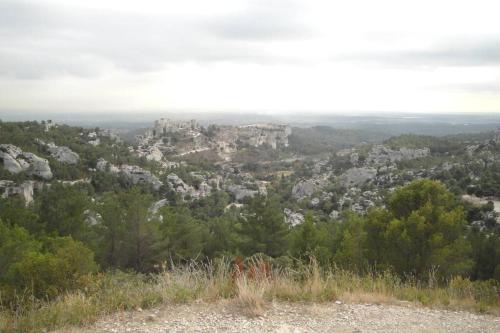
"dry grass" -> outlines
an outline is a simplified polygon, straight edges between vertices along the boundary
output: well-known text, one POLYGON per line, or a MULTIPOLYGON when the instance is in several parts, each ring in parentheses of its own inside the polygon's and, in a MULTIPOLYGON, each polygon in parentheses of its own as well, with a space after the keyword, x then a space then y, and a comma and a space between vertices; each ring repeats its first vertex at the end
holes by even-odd
POLYGON ((397 300, 393 296, 385 294, 378 292, 369 292, 359 291, 357 292, 347 292, 343 293, 341 299, 348 303, 360 303, 381 304, 394 304, 397 300))
POLYGON ((269 287, 269 283, 265 280, 250 280, 245 277, 241 277, 236 280, 236 286, 237 292, 236 301, 238 305, 242 310, 245 314, 251 317, 255 317, 263 315, 265 311, 266 307, 266 303, 265 294, 269 287))
POLYGON ((85 289, 63 295, 53 300, 35 300, 30 297, 20 297, 17 303, 0 310, 0 332, 34 332, 61 327, 89 325, 100 316, 119 311, 150 307, 170 303, 186 303, 198 300, 213 302, 224 299, 230 299, 237 304, 244 313, 251 316, 263 315, 267 305, 274 300, 318 302, 333 301, 339 299, 345 302, 380 303, 391 303, 402 300, 421 305, 490 313, 500 316, 500 297, 497 287, 488 282, 472 282, 468 279, 454 278, 445 285, 437 286, 433 281, 431 288, 428 283, 417 282, 411 279, 404 281, 389 272, 360 275, 340 269, 322 269, 313 261, 308 265, 296 270, 273 268, 270 275, 259 272, 250 278, 244 274, 234 279, 232 267, 227 260, 209 264, 192 264, 180 267, 173 267, 161 273, 150 275, 144 275, 128 273, 111 273, 89 276, 85 289))

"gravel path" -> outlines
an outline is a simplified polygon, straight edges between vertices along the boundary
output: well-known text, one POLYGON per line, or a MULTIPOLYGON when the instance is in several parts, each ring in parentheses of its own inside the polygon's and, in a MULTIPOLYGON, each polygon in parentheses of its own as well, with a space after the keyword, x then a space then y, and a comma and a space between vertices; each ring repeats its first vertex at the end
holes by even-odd
POLYGON ((163 332, 291 332, 500 332, 500 317, 468 313, 407 306, 360 304, 340 304, 332 303, 320 304, 280 303, 270 304, 266 312, 261 317, 251 318, 244 315, 243 310, 233 303, 228 301, 215 304, 205 304, 173 305, 155 309, 120 313, 103 318, 90 328, 64 330, 58 332, 84 333, 105 332, 148 332, 152 333, 163 332))

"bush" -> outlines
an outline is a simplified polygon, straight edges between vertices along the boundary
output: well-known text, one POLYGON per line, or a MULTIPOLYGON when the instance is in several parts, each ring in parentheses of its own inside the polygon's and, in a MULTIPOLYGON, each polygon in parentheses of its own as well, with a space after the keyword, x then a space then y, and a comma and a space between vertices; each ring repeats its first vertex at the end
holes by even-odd
POLYGON ((10 227, 0 221, 0 268, 2 272, 0 279, 0 290, 3 301, 9 302, 18 295, 27 291, 36 297, 46 297, 53 298, 61 292, 81 287, 80 279, 86 274, 96 271, 97 267, 93 259, 93 253, 80 242, 74 240, 70 237, 56 237, 39 240, 34 239, 24 228, 15 226, 10 227))

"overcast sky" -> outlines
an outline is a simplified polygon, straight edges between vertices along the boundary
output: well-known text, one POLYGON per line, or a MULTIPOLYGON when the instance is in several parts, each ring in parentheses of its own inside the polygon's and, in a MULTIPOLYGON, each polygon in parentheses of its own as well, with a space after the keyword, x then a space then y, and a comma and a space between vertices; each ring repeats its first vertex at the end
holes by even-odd
POLYGON ((250 1, 228 0, 137 1, 119 0, 52 0, 20 1, 0 0, 0 110, 83 111, 169 111, 174 110, 217 111, 376 112, 380 111, 425 112, 500 112, 500 1, 466 0, 373 1, 265 0, 250 1))

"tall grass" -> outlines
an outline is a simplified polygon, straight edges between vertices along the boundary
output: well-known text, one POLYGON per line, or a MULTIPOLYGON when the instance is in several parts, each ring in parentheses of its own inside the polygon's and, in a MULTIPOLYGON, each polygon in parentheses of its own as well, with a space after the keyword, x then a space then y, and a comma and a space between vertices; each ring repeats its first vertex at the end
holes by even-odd
POLYGON ((258 272, 251 277, 245 274, 235 276, 232 265, 227 261, 222 260, 206 264, 192 263, 188 265, 173 267, 160 273, 147 275, 118 272, 88 276, 83 289, 62 295, 52 300, 37 300, 29 295, 22 295, 14 302, 8 305, 3 305, 0 314, 0 332, 34 332, 61 327, 88 325, 101 316, 115 312, 156 306, 161 304, 184 303, 200 300, 206 302, 213 302, 223 299, 230 299, 239 305, 243 313, 254 316, 264 312, 268 303, 274 300, 322 302, 340 300, 347 302, 392 303, 407 301, 415 304, 491 313, 500 316, 500 297, 497 285, 492 282, 475 282, 459 277, 451 279, 448 283, 439 286, 434 282, 423 282, 408 278, 403 280, 388 271, 362 275, 336 268, 323 269, 317 265, 315 261, 298 269, 273 268, 271 272, 258 272))

